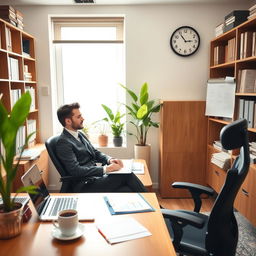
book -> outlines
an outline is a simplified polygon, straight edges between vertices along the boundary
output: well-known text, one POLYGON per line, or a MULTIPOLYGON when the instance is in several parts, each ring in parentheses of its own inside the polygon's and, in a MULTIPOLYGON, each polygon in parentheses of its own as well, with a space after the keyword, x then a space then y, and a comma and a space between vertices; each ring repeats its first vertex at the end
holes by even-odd
POLYGON ((124 194, 113 194, 106 196, 103 197, 104 200, 111 214, 114 215, 122 214, 135 213, 150 212, 155 211, 153 207, 147 202, 141 194, 137 193, 128 194, 122 193, 124 194))
POLYGON ((97 221, 96 225, 99 232, 106 240, 108 243, 112 244, 126 241, 130 240, 144 237, 152 235, 147 229, 136 220, 130 217, 124 217, 122 218, 114 218, 104 219, 104 221, 97 221))
POLYGON ((244 34, 244 40, 243 55, 244 58, 252 56, 252 31, 246 31, 244 34))
POLYGON ((29 148, 31 149, 25 149, 22 153, 21 155, 17 155, 16 158, 16 159, 25 160, 34 160, 38 158, 40 156, 41 152, 40 150, 33 148, 29 148))
POLYGON ((240 90, 239 92, 243 93, 247 93, 254 92, 255 83, 256 79, 256 69, 243 69, 241 72, 241 77, 240 86, 240 90))

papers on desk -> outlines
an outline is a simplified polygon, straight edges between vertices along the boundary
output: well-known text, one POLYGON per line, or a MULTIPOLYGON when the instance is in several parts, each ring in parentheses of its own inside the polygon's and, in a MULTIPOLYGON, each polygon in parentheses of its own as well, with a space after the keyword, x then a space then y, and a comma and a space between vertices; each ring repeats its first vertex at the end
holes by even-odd
POLYGON ((137 221, 132 218, 126 217, 124 218, 114 218, 104 219, 104 222, 97 222, 96 225, 98 229, 98 230, 107 241, 111 244, 127 241, 152 235, 148 230, 137 221))
POLYGON ((128 174, 132 172, 136 174, 144 174, 144 164, 140 162, 137 162, 132 159, 124 159, 126 160, 122 160, 124 167, 121 169, 117 171, 108 173, 109 175, 116 174, 128 174))
POLYGON ((145 212, 149 212, 154 211, 154 208, 145 200, 143 196, 138 193, 133 193, 125 194, 127 193, 124 193, 120 194, 113 194, 106 196, 103 197, 109 210, 112 215, 123 214, 134 213, 145 212))

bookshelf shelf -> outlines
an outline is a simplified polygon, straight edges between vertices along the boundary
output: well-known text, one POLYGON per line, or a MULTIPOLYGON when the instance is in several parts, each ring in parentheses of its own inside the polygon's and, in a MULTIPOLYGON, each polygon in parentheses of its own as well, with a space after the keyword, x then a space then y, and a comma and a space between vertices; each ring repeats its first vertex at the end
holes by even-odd
POLYGON ((37 164, 42 171, 43 169, 43 178, 46 184, 48 184, 48 155, 46 150, 44 144, 41 144, 40 135, 38 93, 38 87, 36 75, 35 40, 33 36, 1 19, 0 20, 0 95, 2 92, 2 101, 9 112, 19 96, 29 90, 32 100, 30 112, 26 121, 21 129, 21 137, 19 137, 17 144, 23 145, 24 143, 25 136, 33 132, 35 132, 28 143, 29 147, 34 147, 40 149, 41 153, 40 157, 38 159, 31 161, 21 161, 18 166, 18 170, 13 189, 14 190, 22 185, 20 178, 33 164, 37 164))
MULTIPOLYGON (((246 79, 243 73, 251 71, 241 71, 246 70, 256 69, 256 18, 253 18, 225 33, 213 39, 210 43, 210 59, 209 78, 222 78, 226 76, 231 76, 236 78, 237 84, 237 91, 235 95, 235 108, 234 115, 231 121, 244 117, 248 119, 249 126, 248 130, 249 142, 256 141, 256 91, 247 89, 249 87, 242 87, 242 79, 246 79), (254 32, 255 36, 255 48, 252 47, 253 43, 248 43, 254 32), (248 109, 245 104, 243 110, 249 110, 247 111, 241 111, 240 105, 244 103, 244 100, 248 102, 248 109), (248 115, 250 108, 253 114, 248 115), (241 88, 247 88, 244 90, 241 88)), ((207 150, 207 164, 206 179, 207 183, 219 193, 226 176, 226 172, 212 163, 211 160, 213 153, 218 152, 213 146, 214 141, 218 141, 220 132, 223 127, 230 122, 212 117, 208 117, 207 150)), ((256 164, 251 164, 250 167, 249 173, 238 194, 235 203, 236 208, 256 226, 256 220, 248 211, 248 209, 252 209, 252 206, 256 197, 256 189, 252 190, 255 183, 251 186, 252 181, 256 181, 256 164), (245 198, 243 190, 247 191, 249 196, 245 198)), ((240 150, 233 150, 231 154, 231 162, 233 162, 238 154, 240 150)))

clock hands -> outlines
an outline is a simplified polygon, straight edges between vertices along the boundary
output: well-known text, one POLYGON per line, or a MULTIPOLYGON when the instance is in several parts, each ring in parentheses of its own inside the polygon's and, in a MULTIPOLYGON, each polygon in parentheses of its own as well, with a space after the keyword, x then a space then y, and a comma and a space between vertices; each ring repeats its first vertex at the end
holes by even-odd
POLYGON ((182 34, 181 33, 181 36, 186 44, 187 40, 186 41, 182 34))

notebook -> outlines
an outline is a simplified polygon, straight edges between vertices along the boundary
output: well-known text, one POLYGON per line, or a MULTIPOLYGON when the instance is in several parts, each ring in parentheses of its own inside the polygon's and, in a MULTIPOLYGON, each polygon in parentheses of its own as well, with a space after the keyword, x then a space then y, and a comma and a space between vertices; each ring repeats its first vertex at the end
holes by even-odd
POLYGON ((23 182, 24 186, 35 185, 37 188, 38 194, 29 194, 32 202, 39 216, 40 220, 45 221, 49 221, 57 219, 58 212, 62 210, 69 209, 76 209, 78 212, 78 216, 79 220, 93 221, 94 219, 93 215, 88 210, 79 198, 78 196, 50 196, 48 191, 42 178, 39 170, 37 165, 33 165, 21 178, 22 182, 23 182))

